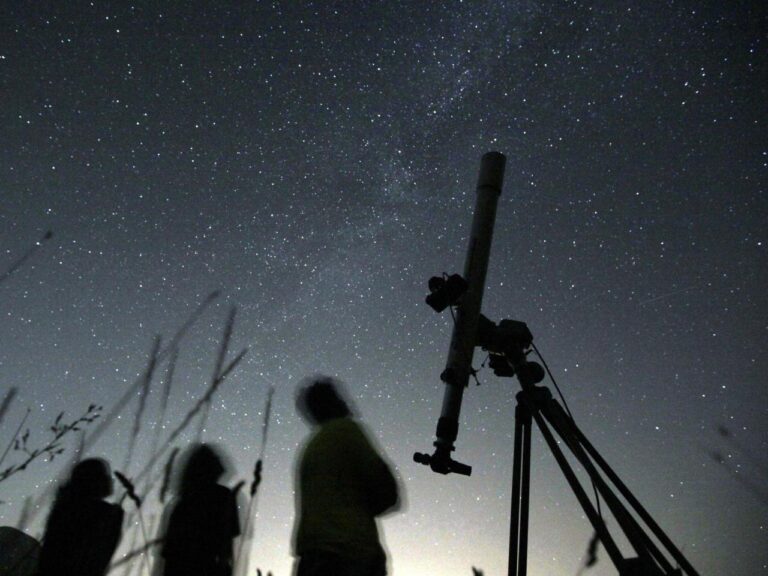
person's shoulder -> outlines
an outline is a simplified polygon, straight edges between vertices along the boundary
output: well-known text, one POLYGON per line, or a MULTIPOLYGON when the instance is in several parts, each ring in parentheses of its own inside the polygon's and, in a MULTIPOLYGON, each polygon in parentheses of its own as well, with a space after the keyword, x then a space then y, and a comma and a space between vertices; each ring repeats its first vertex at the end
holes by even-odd
POLYGON ((219 484, 215 484, 213 490, 223 498, 225 497, 228 498, 233 496, 232 490, 226 486, 219 484))
POLYGON ((326 430, 339 431, 361 431, 361 425, 354 419, 348 416, 333 419, 325 423, 323 426, 326 430))
POLYGON ((365 442, 366 435, 361 427, 354 419, 347 417, 333 419, 325 422, 318 426, 301 450, 302 460, 309 455, 329 451, 334 451, 343 450, 350 446, 365 442))
POLYGON ((97 498, 89 498, 81 501, 80 505, 104 513, 111 513, 117 509, 122 510, 122 508, 117 504, 110 503, 103 499, 97 498))
POLYGON ((114 503, 110 503, 105 501, 101 501, 104 507, 105 513, 111 516, 122 518, 124 514, 124 511, 121 505, 114 503))
POLYGON ((331 427, 328 431, 328 439, 333 442, 342 442, 348 445, 363 446, 367 447, 371 445, 371 437, 366 428, 362 423, 353 418, 347 417, 332 420, 331 427))
POLYGON ((89 501, 87 508, 87 514, 95 517, 99 517, 113 523, 121 523, 124 515, 124 512, 121 506, 117 504, 110 503, 100 499, 94 499, 89 501))
POLYGON ((234 502, 236 498, 234 492, 229 488, 220 484, 216 484, 211 487, 211 495, 218 501, 222 503, 227 503, 234 502))
POLYGON ((342 438, 350 438, 364 436, 365 434, 359 423, 352 418, 348 417, 343 417, 330 420, 321 425, 315 436, 318 442, 331 441, 342 438))

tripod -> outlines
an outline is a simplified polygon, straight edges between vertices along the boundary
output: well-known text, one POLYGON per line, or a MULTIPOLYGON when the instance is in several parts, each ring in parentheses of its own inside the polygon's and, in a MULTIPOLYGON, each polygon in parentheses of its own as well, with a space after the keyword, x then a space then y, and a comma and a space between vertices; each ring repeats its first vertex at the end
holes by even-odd
POLYGON ((525 381, 524 373, 517 372, 523 390, 516 395, 515 428, 508 576, 527 576, 527 557, 532 419, 535 421, 556 461, 583 509, 620 576, 699 576, 696 571, 592 445, 546 387, 541 387, 525 381), (624 557, 570 465, 554 436, 553 429, 583 467, 612 513, 637 555, 631 559, 624 557), (681 568, 674 567, 607 483, 601 471, 614 486, 681 568))
POLYGON ((463 274, 431 278, 426 303, 438 313, 449 307, 456 310, 446 366, 440 377, 446 385, 432 454, 414 453, 414 460, 441 474, 471 475, 471 466, 454 460, 451 456, 458 433, 461 402, 471 374, 474 349, 479 347, 489 352, 489 365, 497 377, 517 377, 522 389, 517 395, 516 407, 509 560, 508 576, 526 576, 529 508, 532 421, 535 420, 559 466, 607 552, 621 576, 699 576, 696 571, 605 461, 547 389, 536 385, 544 379, 544 370, 539 364, 525 360, 534 338, 524 322, 506 319, 496 324, 480 313, 498 199, 501 194, 506 158, 498 152, 488 152, 482 158, 477 187, 477 197, 463 274), (595 490, 606 503, 637 556, 625 558, 604 523, 600 511, 593 505, 554 437, 553 431, 559 436, 590 477, 595 490), (674 566, 609 485, 608 479, 680 568, 674 566))

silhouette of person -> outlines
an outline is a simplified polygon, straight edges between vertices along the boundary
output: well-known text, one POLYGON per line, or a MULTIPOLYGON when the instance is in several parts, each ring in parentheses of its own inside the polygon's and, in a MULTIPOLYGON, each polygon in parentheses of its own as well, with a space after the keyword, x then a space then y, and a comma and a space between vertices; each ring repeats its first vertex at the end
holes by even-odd
POLYGON ((235 494, 228 488, 217 483, 226 472, 222 458, 212 446, 205 444, 195 444, 189 451, 181 473, 179 492, 169 517, 161 552, 164 567, 161 573, 165 576, 231 576, 233 569, 233 540, 241 533, 235 494))
POLYGON ((107 503, 104 499, 113 493, 110 465, 105 460, 94 458, 81 461, 73 468, 70 478, 59 490, 47 521, 38 568, 38 576, 103 576, 120 539, 123 511, 119 505, 107 503))
POLYGON ((314 428, 300 455, 297 473, 297 521, 294 536, 294 552, 297 558, 296 576, 386 576, 386 555, 380 542, 376 518, 386 512, 395 508, 399 501, 397 482, 390 468, 377 451, 339 393, 337 383, 331 378, 319 375, 298 392, 297 409, 314 428))

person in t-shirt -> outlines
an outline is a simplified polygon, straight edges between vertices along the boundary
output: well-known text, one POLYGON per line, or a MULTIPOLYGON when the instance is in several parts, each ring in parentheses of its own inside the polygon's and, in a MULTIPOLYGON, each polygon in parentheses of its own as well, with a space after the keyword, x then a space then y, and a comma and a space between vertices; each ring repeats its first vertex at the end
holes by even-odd
POLYGON ((297 520, 294 541, 294 553, 298 557, 297 576, 384 576, 386 572, 386 556, 380 541, 376 519, 399 504, 398 484, 389 466, 374 447, 363 428, 353 417, 349 408, 338 392, 336 383, 332 378, 318 377, 298 393, 297 408, 313 427, 313 432, 301 451, 297 473, 298 495, 297 520))

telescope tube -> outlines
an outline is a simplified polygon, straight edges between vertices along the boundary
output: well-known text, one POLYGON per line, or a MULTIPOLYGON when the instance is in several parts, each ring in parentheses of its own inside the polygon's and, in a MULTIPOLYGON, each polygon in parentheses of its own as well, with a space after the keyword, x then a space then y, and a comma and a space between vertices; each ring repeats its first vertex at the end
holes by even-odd
POLYGON ((470 376, 492 239, 498 199, 501 193, 507 157, 498 152, 489 152, 483 155, 476 189, 477 197, 463 275, 469 286, 458 307, 445 368, 440 379, 446 384, 441 412, 436 431, 435 452, 431 464, 433 470, 444 473, 455 472, 469 475, 472 468, 452 461, 450 457, 458 432, 458 423, 463 393, 470 376))

